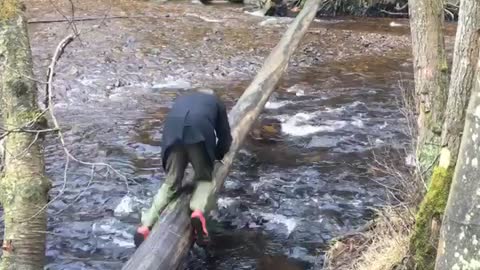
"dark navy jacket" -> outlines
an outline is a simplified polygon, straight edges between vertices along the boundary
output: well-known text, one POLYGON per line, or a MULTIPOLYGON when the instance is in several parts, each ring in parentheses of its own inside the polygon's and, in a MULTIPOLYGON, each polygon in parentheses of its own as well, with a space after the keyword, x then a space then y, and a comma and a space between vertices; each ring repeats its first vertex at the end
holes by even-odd
POLYGON ((168 114, 165 121, 162 140, 162 161, 164 169, 166 168, 166 162, 171 146, 178 144, 192 144, 201 142, 205 143, 206 150, 213 165, 215 160, 221 160, 228 151, 231 145, 232 141, 228 119, 225 106, 216 96, 203 93, 196 93, 178 97, 168 114), (218 142, 215 141, 218 137, 218 142))

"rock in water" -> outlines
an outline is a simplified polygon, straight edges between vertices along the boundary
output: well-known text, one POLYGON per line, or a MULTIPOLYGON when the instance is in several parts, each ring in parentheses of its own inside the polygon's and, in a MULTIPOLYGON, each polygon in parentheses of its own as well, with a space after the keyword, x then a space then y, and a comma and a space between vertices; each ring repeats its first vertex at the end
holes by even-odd
POLYGON ((254 123, 252 129, 249 133, 249 137, 257 141, 270 142, 274 142, 280 140, 281 127, 281 123, 278 119, 268 118, 261 118, 254 123))

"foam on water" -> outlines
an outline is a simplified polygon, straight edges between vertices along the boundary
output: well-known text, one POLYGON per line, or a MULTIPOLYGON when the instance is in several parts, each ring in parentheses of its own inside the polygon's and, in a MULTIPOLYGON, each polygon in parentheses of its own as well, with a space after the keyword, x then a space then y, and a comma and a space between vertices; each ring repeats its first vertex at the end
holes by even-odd
POLYGON ((270 222, 273 223, 284 225, 287 229, 287 236, 289 236, 297 226, 297 221, 293 218, 289 218, 285 216, 280 214, 266 213, 260 213, 261 216, 270 222))
POLYGON ((159 83, 155 83, 153 86, 153 88, 158 89, 187 89, 191 88, 191 83, 185 80, 181 79, 168 78, 164 81, 159 83))
POLYGON ((118 204, 114 210, 114 215, 117 217, 122 217, 127 216, 133 213, 138 212, 141 207, 141 206, 146 204, 146 202, 138 199, 138 198, 127 195, 122 198, 122 199, 119 204, 118 204))
POLYGON ((378 146, 383 145, 385 142, 382 140, 378 138, 376 138, 375 141, 375 145, 378 146))
POLYGON ((332 132, 342 128, 347 125, 346 121, 328 120, 323 122, 325 125, 313 125, 308 122, 316 117, 316 113, 311 114, 303 113, 298 113, 293 116, 289 117, 281 116, 277 118, 282 122, 281 127, 282 132, 288 135, 301 137, 321 132, 332 132))
POLYGON ((133 243, 132 239, 128 239, 128 240, 118 238, 114 238, 113 241, 113 243, 121 247, 126 247, 128 248, 135 247, 134 243, 133 243))
POLYGON ((355 107, 361 105, 365 105, 365 103, 360 101, 356 101, 352 103, 346 106, 350 107, 355 107))
POLYGON ((287 89, 287 92, 293 93, 292 92, 296 94, 296 96, 304 96, 305 94, 305 89, 300 85, 297 84, 287 89))
POLYGON ((383 130, 384 129, 389 125, 387 124, 389 123, 385 122, 380 126, 379 125, 379 129, 383 130))
POLYGON ((345 106, 341 106, 343 107, 335 108, 325 107, 324 111, 327 113, 338 113, 342 112, 346 110, 346 107, 345 106))
POLYGON ((288 101, 269 101, 265 104, 265 108, 268 109, 277 109, 282 107, 292 102, 288 101))
POLYGON ((79 80, 79 82, 85 86, 91 86, 98 82, 100 80, 97 78, 85 78, 85 77, 79 80))
POLYGON ((252 187, 254 192, 257 192, 258 188, 262 186, 263 184, 263 183, 259 181, 260 182, 255 182, 251 184, 252 187))
POLYGON ((235 201, 235 199, 233 198, 226 197, 224 198, 220 198, 217 200, 217 204, 218 208, 225 208, 225 209, 232 205, 235 201))
POLYGON ((239 150, 239 154, 240 153, 247 156, 252 156, 253 154, 246 149, 243 148, 239 150))
POLYGON ((247 14, 259 17, 264 17, 265 15, 264 16, 264 11, 260 10, 256 10, 254 11, 243 11, 247 14))
POLYGON ((347 111, 361 105, 365 105, 365 103, 360 101, 353 101, 355 102, 345 105, 341 106, 337 108, 325 107, 324 111, 328 113, 339 113, 347 111))
POLYGON ((127 215, 133 212, 134 211, 133 207, 134 209, 133 203, 134 205, 133 199, 129 196, 124 196, 121 201, 114 210, 115 217, 116 216, 122 216, 127 215))
POLYGON ((364 126, 364 122, 360 119, 355 119, 350 123, 354 126, 358 128, 363 128, 364 126))
POLYGON ((113 238, 121 238, 127 240, 132 238, 131 230, 133 225, 129 224, 127 225, 119 220, 112 218, 108 218, 92 224, 92 233, 97 237, 105 240, 109 240, 113 238))

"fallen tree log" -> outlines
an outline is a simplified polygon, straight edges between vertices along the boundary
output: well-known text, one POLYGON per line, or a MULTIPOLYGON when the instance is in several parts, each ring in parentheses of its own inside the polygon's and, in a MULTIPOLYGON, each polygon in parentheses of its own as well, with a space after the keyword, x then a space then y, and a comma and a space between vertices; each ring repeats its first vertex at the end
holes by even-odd
MULTIPOLYGON (((240 98, 229 114, 229 121, 232 128, 233 141, 230 150, 225 156, 222 164, 216 167, 214 174, 215 188, 209 196, 212 200, 221 188, 233 162, 235 156, 254 122, 262 111, 265 105, 287 67, 290 59, 315 16, 320 0, 308 0, 303 9, 289 27, 280 41, 270 54, 259 72, 240 98)), ((188 206, 190 195, 184 194, 169 204, 162 214, 146 241, 139 247, 123 268, 123 270, 168 270, 177 269, 185 257, 192 243, 192 235, 190 227, 189 210, 188 206)))

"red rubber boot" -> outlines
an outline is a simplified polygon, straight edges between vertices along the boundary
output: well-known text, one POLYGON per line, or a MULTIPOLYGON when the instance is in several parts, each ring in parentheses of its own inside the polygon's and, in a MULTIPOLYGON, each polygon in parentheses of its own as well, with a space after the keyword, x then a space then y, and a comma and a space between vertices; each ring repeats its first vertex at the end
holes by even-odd
POLYGON ((209 237, 208 232, 206 225, 206 220, 203 214, 200 210, 195 210, 191 215, 191 223, 193 228, 195 240, 197 244, 198 245, 203 247, 207 245, 209 241, 209 237))
POLYGON ((149 228, 146 226, 140 226, 137 230, 134 236, 134 243, 137 249, 139 247, 148 236, 150 232, 150 228, 149 228))

